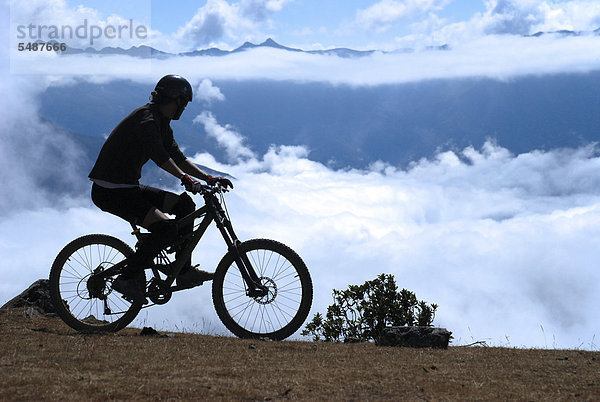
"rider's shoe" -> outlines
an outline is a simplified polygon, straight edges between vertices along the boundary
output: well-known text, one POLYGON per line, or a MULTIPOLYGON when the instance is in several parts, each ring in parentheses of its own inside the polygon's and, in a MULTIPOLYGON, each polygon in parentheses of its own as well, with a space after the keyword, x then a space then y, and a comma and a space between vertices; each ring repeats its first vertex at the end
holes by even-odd
POLYGON ((214 277, 214 273, 210 273, 206 271, 197 269, 196 267, 190 267, 181 271, 176 278, 177 286, 192 287, 197 286, 202 284, 203 282, 212 280, 214 277))
POLYGON ((127 278, 121 275, 114 280, 112 284, 112 288, 123 295, 124 298, 137 304, 147 304, 148 300, 146 299, 144 291, 141 287, 139 282, 137 278, 127 278))

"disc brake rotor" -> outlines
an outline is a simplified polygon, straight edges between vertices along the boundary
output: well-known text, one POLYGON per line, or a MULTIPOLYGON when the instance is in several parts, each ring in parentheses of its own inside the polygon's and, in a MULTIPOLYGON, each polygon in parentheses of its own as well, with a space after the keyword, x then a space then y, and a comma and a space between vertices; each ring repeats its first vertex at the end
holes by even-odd
POLYGON ((271 278, 265 277, 260 278, 261 285, 267 288, 269 292, 263 296, 255 297, 255 301, 260 304, 264 305, 269 304, 273 302, 277 296, 278 291, 276 283, 271 278))

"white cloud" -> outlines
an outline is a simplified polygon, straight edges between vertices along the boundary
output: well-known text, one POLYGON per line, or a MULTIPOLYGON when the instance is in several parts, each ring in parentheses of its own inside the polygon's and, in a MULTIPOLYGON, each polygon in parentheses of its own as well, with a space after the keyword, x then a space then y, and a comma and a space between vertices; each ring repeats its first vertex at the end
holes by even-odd
POLYGON ((360 27, 367 30, 382 31, 388 30, 389 28, 403 19, 420 15, 427 14, 428 12, 441 9, 446 5, 452 1, 448 0, 405 0, 401 1, 393 0, 382 0, 364 9, 357 10, 355 23, 360 27))
POLYGON ((214 86, 211 80, 205 78, 201 81, 196 90, 194 96, 195 99, 198 99, 210 104, 214 101, 224 101, 225 97, 222 93, 219 88, 214 86))
POLYGON ((523 1, 517 2, 510 0, 499 0, 494 3, 488 3, 488 9, 487 13, 491 20, 487 28, 487 32, 493 34, 506 34, 525 35, 529 34, 533 26, 538 25, 543 20, 544 16, 538 8, 540 1, 523 1))
POLYGON ((252 24, 248 21, 244 20, 237 11, 236 7, 223 0, 209 0, 203 7, 199 8, 196 14, 182 27, 177 32, 176 37, 182 40, 191 42, 192 46, 195 48, 213 43, 226 35, 231 37, 234 36, 233 31, 235 27, 241 28, 252 29, 252 24))
MULTIPOLYGON (((480 76, 505 79, 520 75, 591 71, 600 67, 600 36, 588 35, 564 38, 550 34, 539 38, 526 38, 516 35, 492 35, 488 33, 514 33, 571 29, 589 31, 600 25, 600 3, 583 0, 567 2, 550 2, 542 0, 529 0, 522 2, 503 0, 486 2, 486 12, 475 15, 471 20, 447 25, 432 12, 445 5, 445 1, 428 0, 403 2, 388 0, 373 5, 373 21, 377 15, 393 20, 403 14, 399 10, 428 11, 426 22, 412 24, 416 32, 410 36, 398 37, 395 46, 400 48, 449 43, 452 50, 442 52, 418 51, 411 53, 374 54, 370 57, 351 59, 278 51, 274 49, 258 49, 224 57, 175 57, 167 60, 143 59, 116 56, 104 57, 75 56, 59 57, 52 52, 18 52, 14 43, 8 48, 12 71, 18 73, 76 75, 128 75, 144 76, 151 81, 163 74, 177 71, 200 82, 204 79, 250 79, 261 78, 285 80, 329 81, 337 84, 370 85, 407 82, 430 79, 480 76)), ((254 10, 259 14, 279 12, 287 2, 270 0, 252 0, 230 4, 224 0, 209 0, 179 33, 170 38, 155 32, 150 32, 151 40, 164 41, 185 48, 184 41, 217 41, 219 37, 235 42, 258 33, 261 19, 248 10, 254 10)), ((37 24, 75 24, 83 18, 104 27, 119 16, 102 16, 95 10, 83 7, 69 8, 64 1, 36 2, 13 2, 10 15, 14 21, 31 21, 37 24)), ((101 44, 128 47, 117 40, 101 44)))
POLYGON ((432 33, 428 31, 422 31, 424 36, 435 37, 438 42, 455 44, 478 39, 490 34, 517 35, 528 35, 540 32, 551 32, 563 30, 590 32, 600 27, 600 4, 596 1, 582 0, 564 1, 530 0, 525 1, 503 0, 494 0, 486 2, 486 11, 482 13, 476 13, 470 20, 452 23, 436 29, 432 33))
POLYGON ((195 49, 210 46, 215 46, 220 43, 225 46, 222 42, 224 40, 230 43, 235 43, 264 37, 259 30, 261 23, 266 20, 273 13, 281 11, 283 7, 290 0, 244 0, 238 3, 230 3, 225 0, 208 0, 204 6, 200 7, 190 21, 180 28, 175 35, 176 39, 188 43, 195 49))
MULTIPOLYGON (((493 345, 592 348, 600 315, 591 306, 598 305, 600 276, 595 263, 600 239, 600 183, 596 173, 600 167, 600 160, 594 147, 514 155, 489 141, 482 149, 466 148, 461 153, 445 152, 430 160, 421 160, 404 170, 376 161, 369 170, 333 170, 309 159, 304 147, 274 146, 264 155, 255 155, 243 143, 243 135, 205 111, 197 120, 230 151, 231 163, 218 163, 208 154, 193 155, 194 161, 235 175, 235 190, 228 194, 228 209, 240 238, 266 237, 281 240, 296 249, 310 267, 315 286, 313 312, 323 312, 331 302, 331 289, 364 282, 383 272, 393 274, 400 286, 415 291, 419 298, 440 304, 435 323, 451 330, 458 345, 482 339, 493 345)), ((0 301, 1 305, 38 278, 46 277, 56 253, 71 239, 90 232, 110 233, 133 244, 127 223, 92 206, 85 190, 76 206, 57 200, 39 200, 34 206, 27 202, 38 194, 28 183, 38 183, 43 174, 37 169, 16 169, 17 180, 4 183, 3 206, 4 214, 0 216, 0 258, 3 262, 0 301), (10 205, 21 205, 17 211, 10 205)), ((224 332, 212 308, 209 286, 177 294, 168 305, 145 310, 137 323, 161 328, 224 332)), ((65 165, 47 164, 48 150, 44 137, 51 138, 68 149, 70 143, 51 128, 37 123, 25 133, 18 154, 26 164, 2 152, 3 169, 38 164, 53 171, 65 165)), ((36 116, 35 99, 44 86, 25 79, 3 87, 6 98, 21 101, 5 104, 8 128, 18 125, 23 115, 36 116)), ((212 229, 193 257, 205 269, 213 269, 227 248, 212 229)), ((12 140, 3 134, 0 149, 11 149, 12 140)), ((74 171, 73 180, 84 180, 88 172, 74 171)))
MULTIPOLYGON (((600 195, 595 173, 600 166, 600 161, 592 148, 567 151, 539 152, 515 155, 491 142, 481 150, 467 148, 460 154, 447 152, 432 160, 422 160, 407 170, 399 170, 383 163, 375 164, 371 171, 334 171, 307 159, 305 149, 284 147, 274 148, 254 163, 220 167, 237 176, 236 189, 230 197, 230 208, 237 227, 244 236, 266 236, 280 239, 296 247, 311 268, 315 282, 315 311, 323 311, 330 302, 330 291, 368 280, 383 272, 394 274, 400 286, 414 290, 420 298, 441 304, 436 323, 452 330, 458 343, 469 343, 473 337, 496 345, 554 347, 590 347, 595 335, 598 314, 584 307, 598 304, 597 285, 599 277, 594 262, 600 235, 600 195)), ((208 155, 196 155, 197 162, 209 165, 215 161, 208 155)))
MULTIPOLYGON (((599 316, 591 307, 600 301, 597 288, 600 277, 594 264, 600 239, 600 194, 593 178, 600 164, 590 149, 512 155, 500 147, 489 143, 483 150, 467 149, 460 154, 440 154, 437 159, 420 161, 407 171, 380 164, 370 171, 335 171, 308 159, 303 148, 277 147, 253 162, 220 166, 236 176, 235 190, 228 195, 228 208, 240 238, 269 237, 283 241, 298 251, 310 268, 315 286, 314 312, 322 311, 331 303, 331 288, 341 289, 371 279, 382 272, 394 274, 399 285, 416 292, 418 297, 440 305, 435 323, 453 331, 457 345, 483 339, 492 345, 538 347, 591 348, 599 316)), ((0 257, 5 261, 0 296, 1 304, 38 278, 46 276, 55 254, 72 238, 91 232, 109 233, 133 243, 126 223, 92 207, 60 209, 49 208, 25 211, 2 218, 0 226, 0 257), (38 230, 31 232, 28 228, 35 224, 38 230), (35 244, 36 253, 31 254, 31 244, 35 244)), ((224 331, 211 307, 209 287, 177 294, 168 305, 147 310, 140 316, 141 323, 159 328, 224 331)), ((205 269, 212 269, 226 250, 215 230, 199 246, 194 258, 205 269)), ((195 161, 209 165, 214 162, 209 155, 196 155, 195 161)))
POLYGON ((585 31, 594 30, 600 28, 600 3, 594 0, 585 0, 583 1, 570 1, 558 3, 552 2, 545 2, 539 6, 544 14, 543 23, 534 28, 539 31, 551 31, 564 29, 578 31, 585 31))
POLYGON ((216 139, 220 146, 224 148, 231 162, 240 162, 249 158, 255 157, 254 153, 247 147, 243 145, 243 136, 234 130, 234 128, 229 125, 221 126, 211 112, 205 111, 194 118, 193 122, 202 124, 208 136, 216 139))
POLYGON ((103 15, 95 9, 81 5, 74 7, 69 6, 65 0, 34 0, 25 2, 10 0, 10 33, 11 47, 16 47, 17 42, 56 41, 66 43, 68 47, 81 48, 93 47, 99 49, 110 46, 127 48, 144 44, 148 44, 151 36, 161 36, 149 28, 150 18, 150 3, 145 8, 143 2, 137 8, 138 14, 126 17, 114 14, 108 15, 103 15))
POLYGON ((242 0, 241 5, 241 12, 245 15, 254 20, 259 22, 267 19, 270 14, 281 11, 286 3, 288 3, 292 0, 242 0))
POLYGON ((49 86, 49 81, 41 77, 11 77, 0 82, 0 91, 5 95, 0 100, 0 108, 5 111, 5 118, 0 130, 0 169, 3 173, 3 189, 0 195, 0 216, 8 214, 15 210, 34 207, 52 202, 61 202, 60 189, 64 194, 65 199, 75 191, 82 189, 87 180, 80 178, 83 152, 70 140, 69 135, 38 116, 37 104, 34 100, 35 96, 49 86), (56 192, 49 192, 46 183, 51 181, 54 185, 56 192))
POLYGON ((377 53, 363 58, 344 58, 285 51, 267 48, 259 48, 222 57, 175 57, 163 60, 113 56, 96 57, 82 56, 54 57, 47 55, 29 55, 30 59, 11 59, 13 71, 41 74, 79 75, 85 72, 89 77, 125 74, 135 79, 153 81, 163 75, 176 72, 197 83, 207 78, 213 81, 224 79, 259 79, 315 81, 354 85, 373 85, 411 82, 423 80, 475 77, 486 77, 505 80, 524 75, 538 75, 562 73, 576 73, 594 71, 600 69, 600 36, 561 37, 546 35, 539 38, 495 35, 491 35, 456 46, 446 51, 418 51, 410 53, 377 53))

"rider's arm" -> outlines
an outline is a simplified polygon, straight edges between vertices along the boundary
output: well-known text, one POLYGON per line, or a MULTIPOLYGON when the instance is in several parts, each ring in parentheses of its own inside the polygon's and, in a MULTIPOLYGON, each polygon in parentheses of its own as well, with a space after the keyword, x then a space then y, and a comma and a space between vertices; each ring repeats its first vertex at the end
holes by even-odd
POLYGON ((211 177, 202 170, 195 164, 187 158, 178 164, 178 168, 185 173, 202 180, 207 181, 211 177))
POLYGON ((209 180, 209 175, 204 172, 200 169, 193 163, 187 159, 181 162, 177 165, 171 157, 163 165, 159 166, 164 170, 176 177, 180 179, 186 174, 190 175, 205 181, 209 180))
POLYGON ((186 172, 185 172, 179 167, 175 163, 172 158, 169 158, 166 162, 161 165, 160 164, 160 168, 166 171, 176 177, 180 179, 183 175, 184 176, 186 172))

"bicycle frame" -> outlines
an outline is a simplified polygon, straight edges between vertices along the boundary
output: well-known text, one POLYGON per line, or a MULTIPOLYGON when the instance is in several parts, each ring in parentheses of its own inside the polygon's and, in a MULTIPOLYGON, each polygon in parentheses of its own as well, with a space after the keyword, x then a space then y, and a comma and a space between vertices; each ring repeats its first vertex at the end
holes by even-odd
MULTIPOLYGON (((236 234, 230 221, 222 207, 220 201, 215 195, 215 190, 205 185, 202 195, 205 201, 205 205, 188 215, 178 220, 177 223, 178 230, 193 223, 196 219, 202 218, 200 224, 188 235, 183 239, 188 242, 182 251, 182 255, 186 256, 190 256, 212 222, 214 221, 226 243, 228 248, 228 253, 232 254, 235 262, 247 286, 247 295, 254 297, 260 297, 266 295, 267 289, 261 283, 260 279, 245 254, 240 253, 238 247, 241 243, 236 234)), ((171 291, 181 290, 186 288, 172 285, 188 258, 178 258, 171 266, 171 272, 164 281, 171 291)), ((134 229, 134 233, 140 242, 145 234, 140 233, 139 229, 136 225, 131 224, 134 229)))

